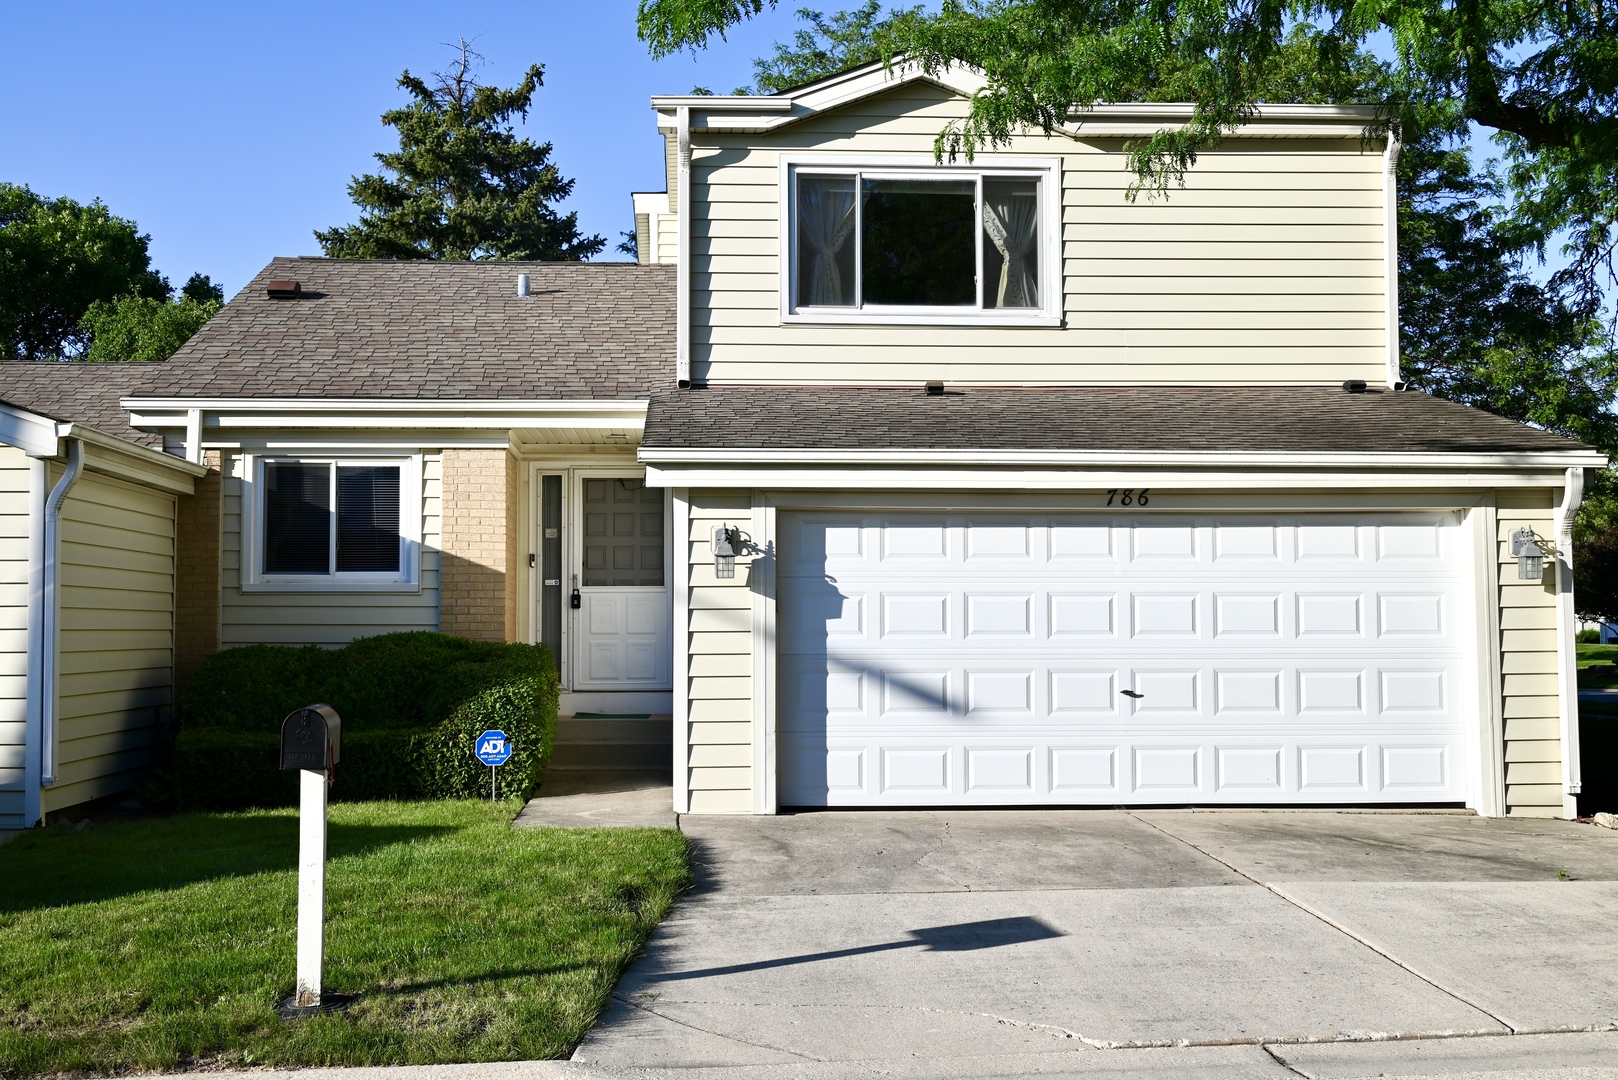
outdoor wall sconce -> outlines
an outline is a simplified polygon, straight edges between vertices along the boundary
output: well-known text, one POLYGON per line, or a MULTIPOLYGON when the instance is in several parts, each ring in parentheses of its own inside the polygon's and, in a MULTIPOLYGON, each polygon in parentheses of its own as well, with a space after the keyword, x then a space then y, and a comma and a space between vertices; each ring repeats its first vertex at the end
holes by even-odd
POLYGON ((1518 561, 1518 580, 1539 580, 1543 574, 1546 552, 1541 542, 1534 534, 1532 528, 1525 526, 1513 531, 1511 535, 1511 551, 1518 561))
POLYGON ((736 555, 742 544, 740 529, 722 525, 714 529, 712 540, 712 551, 714 559, 715 577, 719 579, 734 579, 736 570, 736 555))

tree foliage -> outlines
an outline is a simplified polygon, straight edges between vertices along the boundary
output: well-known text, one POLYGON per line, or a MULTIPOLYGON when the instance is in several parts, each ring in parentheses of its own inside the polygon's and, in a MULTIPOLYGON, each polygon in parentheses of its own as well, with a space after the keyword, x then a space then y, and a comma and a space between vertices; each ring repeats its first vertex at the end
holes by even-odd
POLYGON ((126 295, 113 301, 95 301, 81 320, 81 328, 89 339, 88 346, 79 358, 91 362, 124 361, 162 361, 172 355, 224 306, 221 301, 212 299, 200 300, 184 294, 173 300, 126 295))
MULTIPOLYGON (((1313 39, 1312 64, 1326 83, 1350 72, 1371 39, 1386 34, 1396 58, 1371 102, 1379 106, 1381 122, 1412 133, 1476 124, 1494 135, 1510 166, 1506 176, 1513 198, 1509 224, 1519 244, 1542 250, 1565 239, 1570 263, 1552 283, 1583 314, 1595 312, 1613 275, 1618 209, 1618 5, 1604 2, 1533 4, 1504 0, 945 0, 938 11, 904 23, 881 47, 887 60, 901 52, 930 71, 965 62, 984 72, 988 85, 972 98, 969 115, 939 132, 937 151, 946 156, 1001 144, 1019 129, 1051 130, 1090 103, 1128 101, 1172 72, 1195 109, 1189 121, 1130 144, 1130 163, 1144 187, 1156 191, 1182 179, 1200 152, 1212 148, 1271 98, 1262 79, 1299 22, 1323 28, 1313 39)), ((777 0, 640 0, 639 31, 655 56, 703 47, 731 27, 776 6, 777 0)))
POLYGON ((397 82, 412 98, 409 104, 383 113, 382 122, 398 131, 399 150, 375 155, 385 173, 354 176, 347 190, 362 212, 358 223, 314 233, 325 254, 336 257, 411 259, 523 259, 577 262, 599 253, 607 243, 603 237, 580 235, 576 213, 560 214, 553 205, 569 196, 575 182, 563 178, 551 160, 552 145, 517 136, 511 118, 528 116, 535 92, 543 85, 543 67, 533 64, 516 86, 508 89, 480 84, 473 69, 482 59, 462 40, 450 72, 433 74, 431 84, 405 71, 397 82))
POLYGON ((200 273, 192 273, 181 290, 182 297, 201 303, 211 302, 222 305, 224 301, 223 289, 208 276, 200 273))
POLYGON ((150 266, 148 235, 141 234, 134 223, 114 215, 98 200, 85 205, 65 197, 46 199, 24 186, 0 183, 0 360, 50 360, 78 354, 89 344, 89 336, 81 321, 93 304, 125 296, 157 299, 168 297, 169 283, 150 266))
POLYGON ((763 95, 782 92, 892 55, 904 29, 916 23, 924 13, 922 6, 885 11, 880 0, 867 0, 861 7, 827 16, 812 9, 800 9, 796 16, 808 25, 795 30, 791 44, 777 43, 771 56, 754 59, 755 80, 753 90, 763 95))

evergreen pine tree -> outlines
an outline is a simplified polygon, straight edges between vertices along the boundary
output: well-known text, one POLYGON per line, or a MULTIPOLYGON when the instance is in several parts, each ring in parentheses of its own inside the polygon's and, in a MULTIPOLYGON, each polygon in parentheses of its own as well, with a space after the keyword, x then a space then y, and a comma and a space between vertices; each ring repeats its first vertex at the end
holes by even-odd
POLYGON ((553 205, 569 196, 575 181, 563 178, 551 160, 552 145, 516 135, 511 117, 526 117, 535 91, 542 86, 543 67, 533 64, 517 86, 508 89, 479 84, 472 69, 481 59, 463 38, 450 72, 434 72, 432 86, 405 70, 397 83, 414 98, 408 105, 384 113, 381 121, 399 132, 399 150, 375 155, 385 173, 354 176, 347 189, 361 212, 359 222, 314 233, 325 254, 333 257, 411 259, 520 259, 579 262, 600 252, 606 244, 604 237, 580 235, 576 213, 560 214, 553 205))

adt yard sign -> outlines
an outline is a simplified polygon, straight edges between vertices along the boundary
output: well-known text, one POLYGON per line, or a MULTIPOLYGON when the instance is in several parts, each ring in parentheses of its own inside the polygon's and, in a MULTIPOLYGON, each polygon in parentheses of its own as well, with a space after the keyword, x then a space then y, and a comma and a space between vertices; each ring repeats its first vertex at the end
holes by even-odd
POLYGON ((504 732, 498 729, 485 730, 474 742, 474 752, 479 761, 491 768, 491 803, 496 799, 496 768, 507 762, 513 752, 511 743, 504 732))
POLYGON ((483 732, 476 740, 476 755, 482 763, 491 767, 497 767, 504 764, 511 757, 512 749, 506 735, 503 731, 496 729, 483 732))

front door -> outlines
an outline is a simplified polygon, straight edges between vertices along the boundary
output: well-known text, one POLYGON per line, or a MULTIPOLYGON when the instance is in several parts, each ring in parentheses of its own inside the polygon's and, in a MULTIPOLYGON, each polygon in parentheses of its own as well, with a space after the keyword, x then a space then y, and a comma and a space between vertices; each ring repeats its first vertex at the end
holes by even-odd
POLYGON ((666 511, 664 490, 645 486, 644 473, 580 471, 575 475, 573 567, 569 607, 573 690, 666 690, 671 684, 670 599, 666 576, 666 511))

